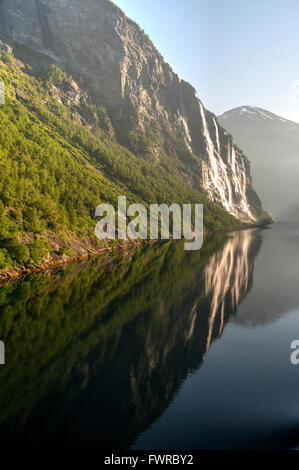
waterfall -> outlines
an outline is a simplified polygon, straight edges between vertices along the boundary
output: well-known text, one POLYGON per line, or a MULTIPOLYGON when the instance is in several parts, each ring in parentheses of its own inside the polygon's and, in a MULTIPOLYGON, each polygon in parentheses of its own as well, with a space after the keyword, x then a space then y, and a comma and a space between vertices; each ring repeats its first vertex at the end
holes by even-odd
POLYGON ((213 116, 213 121, 215 128, 216 142, 214 143, 210 135, 209 128, 207 122, 203 105, 199 103, 207 154, 209 159, 202 165, 203 184, 204 188, 212 201, 218 203, 230 213, 238 218, 246 220, 255 220, 255 217, 251 213, 246 193, 247 183, 247 178, 245 164, 243 159, 236 151, 233 145, 228 144, 228 165, 222 160, 218 125, 216 120, 213 116))

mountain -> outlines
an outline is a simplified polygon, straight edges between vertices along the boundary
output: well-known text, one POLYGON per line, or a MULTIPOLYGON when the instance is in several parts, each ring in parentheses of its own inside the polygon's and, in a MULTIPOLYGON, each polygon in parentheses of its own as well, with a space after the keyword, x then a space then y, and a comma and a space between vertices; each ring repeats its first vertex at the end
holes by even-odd
POLYGON ((95 249, 93 212, 99 202, 115 203, 117 195, 126 194, 129 201, 148 203, 157 202, 203 202, 205 209, 205 227, 209 231, 237 227, 245 223, 263 223, 269 220, 252 185, 248 160, 234 143, 231 136, 217 123, 216 117, 205 109, 192 86, 181 80, 172 70, 142 30, 111 2, 106 0, 0 0, 0 76, 6 86, 6 104, 0 107, 2 124, 0 137, 2 161, 0 201, 1 238, 0 265, 25 262, 41 262, 46 253, 49 260, 55 255, 83 254, 95 249))
POLYGON ((250 106, 242 106, 226 112, 218 117, 218 122, 232 134, 236 142, 244 151, 250 160, 254 184, 267 209, 276 220, 299 221, 299 187, 298 183, 299 169, 299 124, 285 119, 261 108, 250 106))

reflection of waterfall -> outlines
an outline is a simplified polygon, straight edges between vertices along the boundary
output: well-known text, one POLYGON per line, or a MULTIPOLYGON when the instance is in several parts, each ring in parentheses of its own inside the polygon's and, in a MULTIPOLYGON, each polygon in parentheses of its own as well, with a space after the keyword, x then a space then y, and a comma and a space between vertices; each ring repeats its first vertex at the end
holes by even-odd
POLYGON ((197 369, 203 362, 213 340, 217 339, 222 332, 225 324, 237 311, 239 304, 245 297, 252 284, 254 267, 254 260, 261 246, 261 237, 257 229, 232 233, 221 250, 215 250, 201 270, 196 272, 188 281, 187 285, 182 286, 178 303, 174 298, 172 304, 164 307, 164 318, 167 310, 171 314, 164 337, 164 330, 160 331, 158 335, 153 335, 150 327, 145 335, 145 355, 141 355, 135 370, 134 391, 134 397, 138 396, 138 421, 131 427, 140 429, 140 425, 144 427, 145 423, 151 424, 153 417, 161 415, 178 388, 189 373, 197 369), (155 383, 159 376, 159 389, 155 391, 155 383), (152 364, 148 369, 146 364, 152 364))
POLYGON ((73 267, 68 267, 52 276, 41 275, 4 287, 0 301, 0 337, 5 340, 9 360, 0 373, 0 399, 4 411, 0 413, 0 440, 7 446, 17 447, 17 441, 28 447, 38 445, 71 448, 121 448, 130 446, 139 434, 164 412, 187 375, 200 366, 213 340, 219 336, 230 316, 236 312, 239 302, 243 299, 251 285, 254 259, 260 245, 259 231, 252 230, 233 234, 227 239, 221 235, 209 238, 200 252, 185 252, 183 243, 167 243, 138 250, 122 259, 95 260, 73 267), (47 421, 47 429, 42 426, 47 421))

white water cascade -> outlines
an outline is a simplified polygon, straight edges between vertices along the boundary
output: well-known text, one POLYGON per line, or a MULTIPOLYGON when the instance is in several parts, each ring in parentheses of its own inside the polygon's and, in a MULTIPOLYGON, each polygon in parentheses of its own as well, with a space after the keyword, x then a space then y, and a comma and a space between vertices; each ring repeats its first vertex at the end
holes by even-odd
POLYGON ((205 138, 208 160, 203 163, 202 169, 203 185, 211 200, 220 205, 233 215, 240 219, 253 221, 255 218, 252 214, 246 193, 247 181, 247 177, 244 159, 241 155, 237 154, 233 146, 228 145, 227 165, 224 161, 221 155, 221 147, 219 137, 219 131, 216 119, 213 117, 215 129, 216 141, 215 146, 210 134, 203 105, 199 102, 204 138, 205 138))

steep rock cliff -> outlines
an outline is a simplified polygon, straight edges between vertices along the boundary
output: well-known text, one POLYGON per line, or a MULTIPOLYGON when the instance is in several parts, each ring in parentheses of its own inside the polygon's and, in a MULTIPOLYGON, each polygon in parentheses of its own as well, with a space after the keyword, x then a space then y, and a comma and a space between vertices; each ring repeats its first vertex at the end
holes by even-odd
POLYGON ((95 103, 104 105, 107 109, 119 139, 124 142, 130 131, 144 133, 151 126, 159 133, 160 139, 151 152, 159 163, 169 152, 166 143, 169 136, 183 143, 187 151, 177 155, 176 164, 183 178, 195 187, 204 189, 212 201, 240 219, 248 221, 262 221, 268 218, 252 185, 249 165, 242 153, 234 144, 231 137, 217 122, 215 116, 206 110, 191 85, 181 80, 165 62, 150 40, 136 23, 127 18, 121 10, 108 0, 0 0, 0 34, 14 43, 20 43, 38 52, 70 73, 82 84, 95 103))

